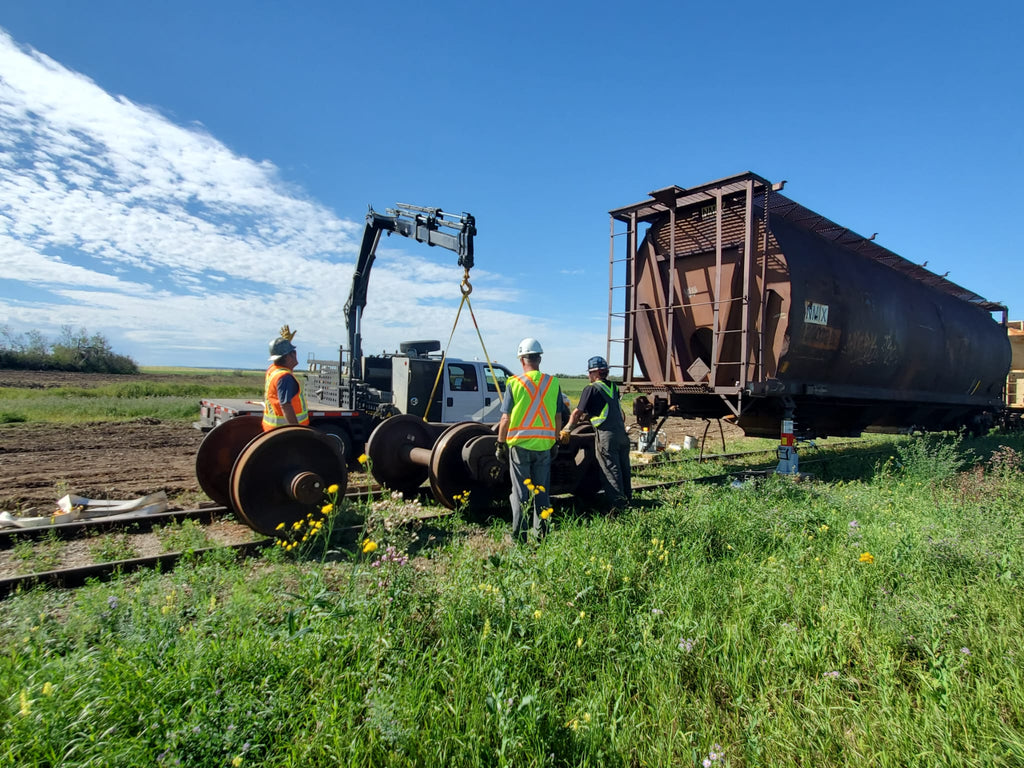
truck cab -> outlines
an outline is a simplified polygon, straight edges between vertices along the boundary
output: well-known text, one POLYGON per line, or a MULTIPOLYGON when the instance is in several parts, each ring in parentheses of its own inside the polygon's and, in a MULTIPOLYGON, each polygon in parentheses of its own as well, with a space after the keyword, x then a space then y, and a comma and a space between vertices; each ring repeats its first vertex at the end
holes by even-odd
POLYGON ((501 397, 511 372, 500 364, 443 357, 436 354, 440 347, 439 341, 402 342, 398 353, 364 356, 361 362, 362 380, 354 390, 347 387, 343 374, 344 366, 341 361, 310 360, 307 374, 309 399, 327 404, 376 413, 380 415, 410 414, 422 417, 431 422, 454 423, 464 421, 495 423, 499 420, 501 397), (355 400, 349 403, 347 396, 350 390, 354 392, 355 400), (443 373, 437 375, 443 363, 443 373))
POLYGON ((493 364, 494 375, 486 362, 449 359, 444 360, 444 370, 435 388, 440 360, 396 357, 393 359, 395 388, 393 402, 399 412, 422 416, 426 413, 427 421, 450 423, 469 421, 496 423, 500 417, 501 394, 504 390, 506 380, 513 374, 501 365, 493 364), (434 397, 428 410, 426 405, 433 391, 434 397))

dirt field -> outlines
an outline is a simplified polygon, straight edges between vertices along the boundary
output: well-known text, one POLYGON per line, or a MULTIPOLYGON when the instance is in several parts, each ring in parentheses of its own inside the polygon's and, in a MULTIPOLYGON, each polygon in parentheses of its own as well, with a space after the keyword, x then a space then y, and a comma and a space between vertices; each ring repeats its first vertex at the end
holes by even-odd
MULTIPOLYGON (((195 456, 203 435, 188 424, 145 420, 122 422, 101 422, 68 426, 44 424, 0 424, 0 510, 27 512, 33 508, 41 515, 54 511, 56 500, 68 492, 94 499, 131 499, 164 490, 173 509, 193 507, 207 499, 198 486, 195 474, 195 456)), ((53 372, 0 371, 0 403, 4 386, 97 386, 106 382, 124 382, 126 377, 53 372)), ((668 421, 663 431, 667 442, 681 444, 685 435, 700 437, 704 434, 704 422, 668 421)), ((709 451, 717 449, 719 439, 718 426, 713 424, 708 432, 709 451)), ((131 380, 182 380, 176 376, 144 374, 131 380)), ((741 433, 736 427, 724 426, 726 438, 741 433)))
MULTIPOLYGON (((202 497, 195 475, 195 454, 203 435, 188 424, 162 423, 137 422, 93 423, 70 427, 44 424, 22 424, 0 425, 0 509, 15 510, 37 507, 40 513, 50 513, 58 498, 67 493, 98 499, 131 499, 163 490, 173 502, 186 493, 192 498, 181 499, 190 507, 202 497)), ((172 503, 172 508, 183 508, 181 503, 172 503)))
MULTIPOLYGON (((25 511, 35 507, 42 515, 52 512, 58 498, 67 493, 98 499, 131 499, 161 490, 166 492, 173 508, 189 507, 204 499, 195 477, 195 455, 203 435, 188 424, 140 420, 125 422, 101 422, 68 426, 48 424, 0 424, 0 510, 25 511)), ((97 386, 104 383, 125 381, 126 377, 58 372, 0 371, 0 403, 3 398, 3 387, 97 386)), ((144 375, 130 380, 168 380, 170 376, 144 375)))

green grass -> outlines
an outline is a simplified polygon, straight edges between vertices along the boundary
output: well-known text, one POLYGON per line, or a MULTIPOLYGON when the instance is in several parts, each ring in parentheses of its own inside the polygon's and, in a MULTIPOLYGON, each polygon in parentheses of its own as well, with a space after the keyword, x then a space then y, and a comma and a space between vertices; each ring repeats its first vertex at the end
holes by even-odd
POLYGON ((234 377, 215 372, 207 374, 193 369, 190 375, 177 382, 173 378, 157 380, 136 379, 126 376, 123 382, 98 384, 92 387, 60 387, 38 388, 5 387, 0 390, 0 423, 29 422, 79 423, 90 421, 116 421, 147 417, 170 421, 192 421, 198 416, 199 398, 262 398, 262 375, 234 377))
POLYGON ((647 495, 633 511, 612 520, 560 511, 551 534, 537 548, 506 544, 507 522, 484 529, 458 522, 419 536, 410 559, 388 546, 409 544, 409 534, 372 528, 378 550, 357 560, 352 545, 340 560, 296 559, 280 551, 240 564, 221 554, 167 574, 138 574, 71 592, 37 590, 7 599, 0 623, 0 765, 61 765, 434 766, 700 766, 705 759, 718 766, 1015 766, 1024 763, 1024 675, 1019 646, 1024 627, 1021 574, 1024 561, 1022 437, 971 441, 893 441, 886 455, 856 456, 851 469, 831 464, 809 482, 774 477, 737 486, 686 486, 647 495))
POLYGON ((176 376, 182 376, 193 378, 198 376, 205 377, 219 377, 256 378, 261 385, 265 372, 261 369, 215 369, 180 367, 163 366, 148 366, 139 368, 143 374, 150 374, 176 376))

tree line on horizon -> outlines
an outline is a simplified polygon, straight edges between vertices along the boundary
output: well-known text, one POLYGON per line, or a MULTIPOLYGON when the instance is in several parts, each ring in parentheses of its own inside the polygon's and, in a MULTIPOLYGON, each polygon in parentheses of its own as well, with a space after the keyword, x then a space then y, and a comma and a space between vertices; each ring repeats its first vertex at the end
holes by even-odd
POLYGON ((1 325, 0 330, 0 368, 38 370, 53 370, 94 373, 129 374, 139 374, 139 367, 132 358, 114 352, 105 336, 99 333, 89 334, 85 328, 74 329, 71 325, 62 325, 60 336, 52 342, 36 329, 17 334, 9 325, 1 325))

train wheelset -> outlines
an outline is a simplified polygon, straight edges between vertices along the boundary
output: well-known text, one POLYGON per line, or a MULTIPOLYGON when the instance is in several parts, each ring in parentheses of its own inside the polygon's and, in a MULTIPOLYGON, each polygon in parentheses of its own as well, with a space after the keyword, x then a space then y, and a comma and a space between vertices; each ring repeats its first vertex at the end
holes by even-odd
MULTIPOLYGON (((241 416, 226 421, 208 433, 196 455, 196 474, 201 488, 214 501, 235 511, 242 521, 261 534, 273 536, 283 523, 286 528, 327 503, 326 489, 337 484, 339 497, 347 492, 348 476, 344 451, 337 440, 312 428, 295 426, 263 432, 259 416, 241 416)), ((426 482, 435 501, 450 510, 463 506, 476 513, 507 502, 510 492, 509 469, 494 458, 496 434, 492 427, 478 422, 431 423, 410 415, 396 415, 380 423, 366 442, 367 467, 381 487, 409 496, 420 492, 426 482)), ((588 424, 574 429, 568 445, 561 446, 551 465, 551 494, 571 494, 589 500, 601 489, 593 431, 588 424)))

